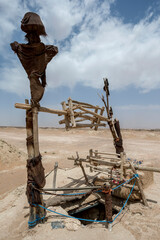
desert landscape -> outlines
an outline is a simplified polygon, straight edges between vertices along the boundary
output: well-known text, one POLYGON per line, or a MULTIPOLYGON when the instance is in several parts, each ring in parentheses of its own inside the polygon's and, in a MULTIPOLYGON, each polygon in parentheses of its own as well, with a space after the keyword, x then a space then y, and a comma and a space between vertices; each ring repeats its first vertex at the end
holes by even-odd
MULTIPOLYGON (((77 220, 61 217, 57 217, 57 215, 50 212, 47 213, 47 221, 43 224, 38 224, 34 229, 28 229, 28 217, 29 207, 25 193, 26 183, 26 161, 27 157, 26 142, 26 128, 10 128, 4 127, 0 129, 0 175, 1 179, 0 184, 0 239, 48 239, 89 239, 130 239, 159 239, 160 229, 159 230, 160 212, 160 198, 159 173, 154 173, 154 181, 145 191, 146 197, 155 201, 158 203, 149 202, 149 209, 140 203, 135 203, 127 206, 122 213, 113 224, 112 230, 110 233, 104 224, 95 223, 84 225, 77 220), (51 223, 57 218, 65 221, 65 227, 62 229, 52 229, 51 223)), ((62 187, 70 183, 73 179, 78 182, 83 180, 83 176, 80 168, 74 166, 74 162, 67 159, 68 157, 75 156, 77 151, 81 157, 86 157, 90 148, 105 151, 114 152, 113 139, 108 129, 100 129, 97 131, 90 129, 86 130, 82 129, 77 130, 71 129, 69 132, 64 129, 44 128, 39 128, 40 151, 42 155, 42 159, 46 174, 51 171, 54 167, 55 162, 58 162, 57 183, 57 187, 62 187)), ((160 131, 152 130, 122 130, 124 144, 124 148, 128 158, 143 160, 144 164, 150 164, 155 167, 160 168, 159 156, 160 154, 160 131)), ((47 178, 46 187, 52 187, 53 172, 47 178)), ((59 205, 58 207, 49 208, 65 214, 67 214, 59 205)), ((88 169, 86 174, 90 174, 88 169)), ((47 199, 49 196, 45 196, 47 199)))

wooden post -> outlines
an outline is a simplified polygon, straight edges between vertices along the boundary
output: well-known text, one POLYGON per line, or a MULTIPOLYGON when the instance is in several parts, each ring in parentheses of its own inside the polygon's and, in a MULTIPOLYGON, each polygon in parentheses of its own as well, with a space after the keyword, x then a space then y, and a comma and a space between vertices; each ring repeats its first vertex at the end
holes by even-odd
MULTIPOLYGON (((138 176, 137 178, 137 183, 141 194, 142 200, 144 204, 144 205, 148 207, 148 204, 145 196, 141 182, 138 176)), ((132 170, 134 174, 137 174, 137 172, 132 163, 130 161, 130 165, 132 170)))
MULTIPOLYGON (((29 161, 30 160, 35 156, 34 150, 33 139, 33 115, 31 109, 30 110, 26 110, 26 136, 27 134, 26 142, 28 157, 29 161)), ((36 224, 36 207, 34 207, 30 206, 29 209, 30 207, 29 216, 29 222, 35 222, 35 226, 36 224)), ((27 170, 27 187, 30 181, 28 171, 28 167, 27 170)), ((29 104, 29 102, 27 98, 25 101, 26 104, 29 104)))
POLYGON ((74 113, 72 107, 73 107, 72 100, 69 96, 68 101, 68 103, 70 112, 70 116, 72 125, 72 127, 76 127, 76 121, 75 123, 74 113))
POLYGON ((38 111, 37 107, 33 107, 32 109, 33 119, 33 137, 34 149, 35 157, 38 157, 39 155, 39 147, 38 132, 38 111))
POLYGON ((53 182, 53 188, 56 188, 56 179, 58 166, 58 162, 55 162, 54 169, 53 182))
MULTIPOLYGON (((70 124, 69 119, 67 115, 65 115, 64 119, 65 117, 65 125, 67 131, 70 126, 70 124)), ((65 102, 64 100, 61 104, 64 111, 67 111, 67 107, 65 102)))
MULTIPOLYGON (((91 165, 91 159, 90 158, 93 157, 93 149, 90 149, 89 151, 89 159, 91 165)), ((90 171, 93 172, 93 170, 90 166, 90 171)))

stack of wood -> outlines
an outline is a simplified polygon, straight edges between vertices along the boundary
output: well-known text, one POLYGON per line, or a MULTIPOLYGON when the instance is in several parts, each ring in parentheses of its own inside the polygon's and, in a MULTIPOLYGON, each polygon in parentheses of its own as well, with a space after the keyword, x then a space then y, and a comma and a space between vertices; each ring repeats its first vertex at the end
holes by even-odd
POLYGON ((101 126, 106 126, 106 123, 104 122, 108 122, 108 118, 104 116, 103 115, 105 108, 103 107, 96 106, 86 103, 73 100, 70 98, 68 98, 68 102, 63 101, 61 104, 64 112, 65 110, 67 113, 67 115, 65 115, 63 120, 59 121, 59 124, 65 124, 66 129, 72 128, 83 128, 87 127, 94 128, 94 130, 98 130, 98 127, 101 126), (81 123, 81 122, 85 122, 86 123, 81 123))

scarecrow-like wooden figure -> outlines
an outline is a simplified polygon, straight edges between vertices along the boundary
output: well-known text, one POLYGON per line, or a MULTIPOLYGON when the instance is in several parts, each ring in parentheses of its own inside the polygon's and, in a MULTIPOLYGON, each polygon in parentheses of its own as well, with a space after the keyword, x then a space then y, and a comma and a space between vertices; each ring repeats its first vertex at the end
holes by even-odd
MULTIPOLYGON (((45 180, 44 169, 41 160, 41 156, 39 152, 39 146, 36 152, 35 141, 33 131, 34 126, 33 122, 33 118, 34 110, 39 108, 39 102, 43 96, 46 84, 46 73, 45 73, 47 65, 51 60, 58 52, 58 48, 52 45, 46 45, 40 41, 40 36, 47 36, 45 28, 38 14, 31 12, 27 12, 24 16, 21 22, 21 29, 26 33, 25 37, 28 42, 27 44, 20 44, 16 42, 11 43, 11 48, 17 55, 19 59, 27 74, 30 81, 31 99, 31 103, 32 109, 27 111, 26 119, 27 139, 28 158, 27 163, 27 189, 26 193, 30 206, 29 227, 36 226, 37 222, 42 221, 45 217, 45 213, 44 209, 39 207, 39 205, 44 205, 42 196, 39 189, 43 188, 45 184, 45 180)), ((38 127, 38 122, 36 124, 38 127)), ((38 137, 38 131, 37 134, 38 137)))

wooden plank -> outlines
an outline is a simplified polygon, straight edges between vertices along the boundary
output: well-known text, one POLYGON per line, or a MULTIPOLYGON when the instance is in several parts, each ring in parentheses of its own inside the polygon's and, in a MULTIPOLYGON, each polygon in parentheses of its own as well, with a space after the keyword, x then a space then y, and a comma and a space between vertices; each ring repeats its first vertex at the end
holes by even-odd
MULTIPOLYGON (((43 112, 62 115, 67 115, 67 111, 59 110, 52 109, 44 107, 39 107, 38 110, 39 112, 43 112)), ((16 103, 15 105, 15 109, 16 108, 22 109, 29 110, 31 109, 31 105, 29 104, 16 103)))
MULTIPOLYGON (((141 195, 144 205, 148 207, 148 204, 145 196, 141 182, 138 176, 137 178, 137 182, 141 195)), ((132 170, 134 174, 137 174, 137 172, 135 168, 131 162, 130 161, 130 165, 132 170)))

